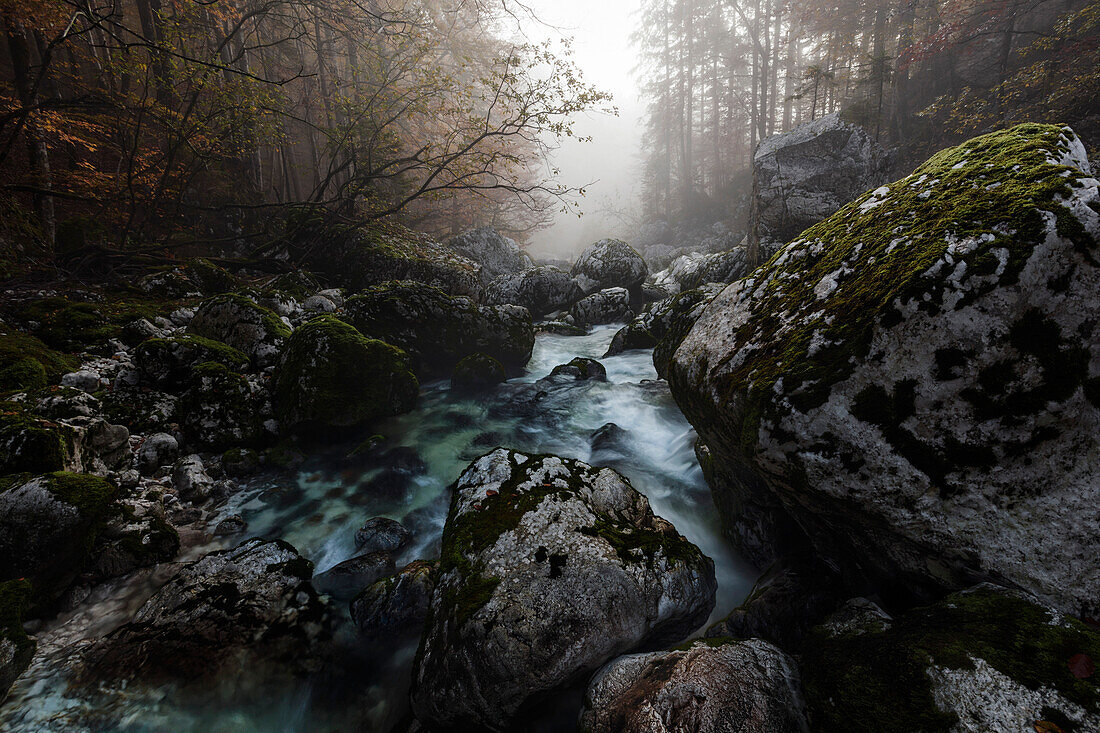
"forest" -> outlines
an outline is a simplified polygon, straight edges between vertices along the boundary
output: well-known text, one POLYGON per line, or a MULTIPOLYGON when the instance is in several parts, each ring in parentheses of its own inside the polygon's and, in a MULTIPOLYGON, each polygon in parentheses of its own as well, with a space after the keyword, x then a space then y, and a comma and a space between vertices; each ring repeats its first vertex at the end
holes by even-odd
POLYGON ((490 0, 0 0, 0 732, 759 733, 1093 733, 1100 724, 1100 0, 490 0))

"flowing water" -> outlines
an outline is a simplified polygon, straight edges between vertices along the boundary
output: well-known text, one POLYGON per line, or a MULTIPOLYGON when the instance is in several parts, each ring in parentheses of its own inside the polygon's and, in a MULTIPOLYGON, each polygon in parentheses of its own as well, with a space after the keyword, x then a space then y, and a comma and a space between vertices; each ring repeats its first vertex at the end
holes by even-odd
MULTIPOLYGON (((241 514, 248 523, 248 535, 286 539, 322 571, 355 554, 353 534, 369 517, 386 516, 401 521, 414 532, 415 542, 396 559, 398 568, 411 559, 435 557, 449 500, 448 488, 470 461, 498 446, 539 453, 551 453, 617 469, 649 498, 654 510, 714 559, 718 585, 715 619, 725 615, 746 596, 755 573, 729 550, 721 536, 717 515, 693 451, 695 435, 655 372, 650 350, 601 358, 617 327, 605 326, 583 336, 539 335, 525 375, 480 396, 452 394, 446 381, 425 385, 419 408, 377 427, 387 440, 367 457, 347 456, 354 442, 309 459, 294 481, 256 480, 219 509, 219 515, 241 514), (607 368, 607 382, 535 383, 575 356, 597 357, 607 368)), ((85 729, 247 731, 386 730, 407 714, 406 694, 416 639, 393 640, 384 648, 365 649, 347 622, 337 632, 338 663, 324 678, 266 695, 249 694, 247 704, 236 699, 239 680, 225 689, 183 703, 171 688, 115 690, 97 695, 67 695, 47 660, 38 660, 0 710, 0 730, 85 729)), ((65 620, 40 634, 40 646, 61 648, 79 626, 84 635, 105 631, 151 591, 151 581, 101 588, 81 616, 65 620)), ((568 729, 576 714, 576 696, 564 697, 540 729, 568 729)), ((217 549, 207 545, 192 552, 217 549)))

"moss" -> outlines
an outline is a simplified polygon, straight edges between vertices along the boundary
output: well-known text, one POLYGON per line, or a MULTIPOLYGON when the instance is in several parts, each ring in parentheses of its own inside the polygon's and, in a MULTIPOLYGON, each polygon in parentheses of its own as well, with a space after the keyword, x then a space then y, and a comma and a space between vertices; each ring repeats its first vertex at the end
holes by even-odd
POLYGON ((64 425, 36 417, 29 413, 20 405, 13 403, 0 403, 0 474, 23 472, 40 473, 64 469, 72 453, 74 436, 72 429, 64 425))
MULTIPOLYGON (((291 330, 278 316, 274 311, 258 304, 250 298, 240 293, 225 293, 205 300, 200 306, 200 310, 209 310, 224 305, 231 305, 238 311, 252 314, 247 320, 262 325, 268 337, 283 339, 290 337, 291 330)), ((189 333, 214 339, 224 338, 225 334, 218 333, 213 330, 204 331, 200 325, 202 319, 189 325, 189 333)))
MULTIPOLYGON (((126 532, 117 541, 119 546, 134 562, 136 567, 146 567, 169 560, 179 554, 180 540, 177 530, 161 516, 157 514, 149 514, 142 520, 136 520, 131 509, 129 520, 147 522, 148 526, 140 530, 126 532)), ((124 505, 118 505, 127 509, 124 505)))
POLYGON ((4 697, 11 683, 29 664, 36 648, 35 641, 25 633, 22 624, 33 594, 31 582, 25 578, 0 582, 0 641, 10 642, 14 647, 13 657, 0 668, 0 701, 4 697))
POLYGON ((54 472, 47 475, 47 489, 61 500, 77 508, 81 516, 94 525, 100 525, 106 520, 112 510, 114 501, 118 491, 116 486, 105 478, 93 475, 65 472, 54 472))
POLYGON ((1100 634, 1075 619, 1065 618, 1053 625, 1049 611, 1024 599, 985 587, 953 595, 938 604, 910 611, 883 631, 835 636, 823 629, 815 630, 807 642, 802 666, 805 687, 817 729, 824 731, 895 733, 950 731, 957 722, 956 716, 939 710, 934 704, 931 684, 926 671, 931 665, 960 670, 974 669, 972 658, 981 658, 997 670, 1031 690, 1047 687, 1094 713, 1100 712, 1100 680, 1095 676, 1079 680, 1069 671, 1068 660, 1078 653, 1100 660, 1100 634))
POLYGON ((204 258, 196 258, 187 263, 185 270, 188 277, 195 282, 201 292, 205 294, 220 294, 233 290, 237 285, 237 279, 225 269, 204 258))
POLYGON ((214 362, 237 371, 249 363, 249 359, 242 352, 219 341, 196 335, 184 335, 149 339, 141 343, 135 351, 135 364, 145 377, 163 385, 169 386, 186 383, 196 365, 207 362, 214 362))
POLYGON ((188 387, 180 399, 179 407, 182 428, 189 439, 206 448, 216 450, 235 444, 251 444, 258 440, 261 433, 258 407, 247 380, 221 363, 213 362, 203 362, 193 367, 188 382, 188 387))
POLYGON ((302 270, 298 270, 277 276, 267 283, 263 288, 265 292, 284 293, 294 298, 302 300, 316 293, 321 289, 321 285, 311 273, 302 270))
POLYGON ((64 351, 78 351, 102 344, 121 335, 121 328, 110 321, 99 305, 85 302, 73 302, 61 297, 52 297, 34 301, 26 305, 20 315, 24 320, 37 322, 40 326, 35 333, 45 343, 52 348, 64 351))
POLYGON ((606 540, 615 550, 619 558, 625 563, 635 563, 644 560, 651 568, 655 558, 660 554, 665 556, 671 564, 697 562, 702 556, 698 548, 678 533, 669 525, 663 530, 637 527, 618 518, 598 516, 593 526, 580 529, 581 533, 606 540))
POLYGON ((481 353, 476 353, 465 357, 457 363, 451 377, 452 389, 474 391, 489 388, 506 380, 506 371, 500 361, 488 355, 481 353))
POLYGON ((39 388, 60 380, 61 376, 79 368, 79 360, 51 349, 38 338, 19 333, 0 334, 0 392, 6 392, 39 388))
POLYGON ((401 350, 382 341, 366 338, 354 328, 335 317, 326 315, 313 319, 296 330, 288 341, 275 386, 276 405, 280 419, 288 427, 298 425, 347 426, 401 413, 411 408, 417 399, 419 384, 409 367, 408 359, 401 350))
POLYGON ((1090 259, 1096 245, 1060 201, 1086 176, 1077 169, 1053 162, 1069 149, 1071 131, 1051 125, 1027 124, 976 138, 935 155, 908 177, 889 185, 885 194, 870 192, 808 230, 753 274, 753 317, 736 331, 735 342, 742 347, 752 344, 746 358, 721 383, 722 394, 742 393, 747 398, 740 441, 746 450, 754 444, 760 421, 776 402, 774 387, 782 376, 784 393, 806 410, 825 401, 830 387, 850 374, 852 364, 865 356, 876 325, 897 323, 896 303, 916 302, 931 313, 940 311, 945 279, 924 276, 954 242, 975 238, 976 248, 959 258, 969 266, 963 278, 970 299, 1001 285, 1014 283, 1036 245, 1045 240, 1045 211, 1058 217, 1058 230, 1090 259), (815 288, 839 270, 845 272, 827 298, 818 297, 815 288), (1008 254, 999 276, 992 264, 999 249, 1008 254), (811 350, 813 340, 828 345, 811 350))

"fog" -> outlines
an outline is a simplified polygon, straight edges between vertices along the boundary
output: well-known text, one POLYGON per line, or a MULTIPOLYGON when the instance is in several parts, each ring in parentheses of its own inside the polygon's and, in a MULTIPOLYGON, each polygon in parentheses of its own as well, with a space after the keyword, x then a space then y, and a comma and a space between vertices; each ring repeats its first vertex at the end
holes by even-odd
POLYGON ((552 226, 532 235, 529 251, 536 257, 569 257, 591 242, 607 236, 629 237, 630 218, 637 217, 639 152, 641 129, 642 106, 633 72, 636 62, 636 52, 630 41, 640 0, 534 0, 529 6, 546 25, 530 24, 526 29, 531 39, 573 37, 576 61, 588 81, 613 94, 619 115, 590 114, 576 118, 575 132, 579 138, 592 136, 590 143, 568 138, 554 154, 553 164, 561 170, 559 180, 569 186, 586 186, 586 194, 579 202, 581 215, 559 212, 552 226))

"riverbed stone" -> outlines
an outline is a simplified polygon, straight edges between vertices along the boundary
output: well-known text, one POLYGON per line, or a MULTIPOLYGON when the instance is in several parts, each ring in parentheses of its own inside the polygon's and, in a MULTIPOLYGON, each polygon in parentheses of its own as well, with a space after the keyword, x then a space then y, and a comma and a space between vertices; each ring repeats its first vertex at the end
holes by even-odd
POLYGON ((624 241, 615 239, 604 239, 590 245, 579 255, 570 272, 586 295, 603 289, 620 287, 630 290, 639 289, 648 274, 648 268, 642 256, 624 241))
POLYGON ((351 617, 365 637, 380 639, 395 634, 406 634, 412 631, 418 632, 427 617, 429 600, 438 566, 438 562, 416 561, 406 566, 396 574, 377 581, 363 590, 351 601, 350 608, 351 617))
POLYGON ((666 733, 670 731, 768 733, 808 733, 809 727, 802 695, 798 668, 795 660, 773 645, 759 639, 735 639, 697 641, 685 648, 620 657, 599 671, 588 686, 580 724, 582 733, 666 733))
POLYGON ((509 730, 522 706, 581 679, 618 654, 681 639, 704 621, 714 604, 714 563, 651 511, 648 500, 615 471, 553 456, 533 456, 498 448, 472 463, 457 481, 443 537, 440 567, 415 668, 412 700, 415 716, 430 727, 509 730))
POLYGON ((243 542, 232 549, 213 552, 185 566, 138 609, 131 620, 89 648, 84 655, 87 677, 93 680, 114 677, 152 682, 171 679, 194 681, 228 669, 240 670, 258 661, 271 661, 288 670, 307 670, 315 660, 311 652, 327 633, 326 608, 310 584, 313 565, 285 541, 254 538, 243 542))
POLYGON ((629 292, 625 288, 618 287, 601 290, 585 297, 575 303, 570 312, 575 324, 579 327, 629 321, 635 316, 631 308, 631 300, 629 292))
POLYGON ((490 282, 485 288, 483 300, 486 304, 495 305, 511 304, 526 308, 533 318, 539 318, 548 313, 569 307, 584 294, 573 278, 565 271, 555 266, 541 265, 510 275, 503 275, 490 282))

